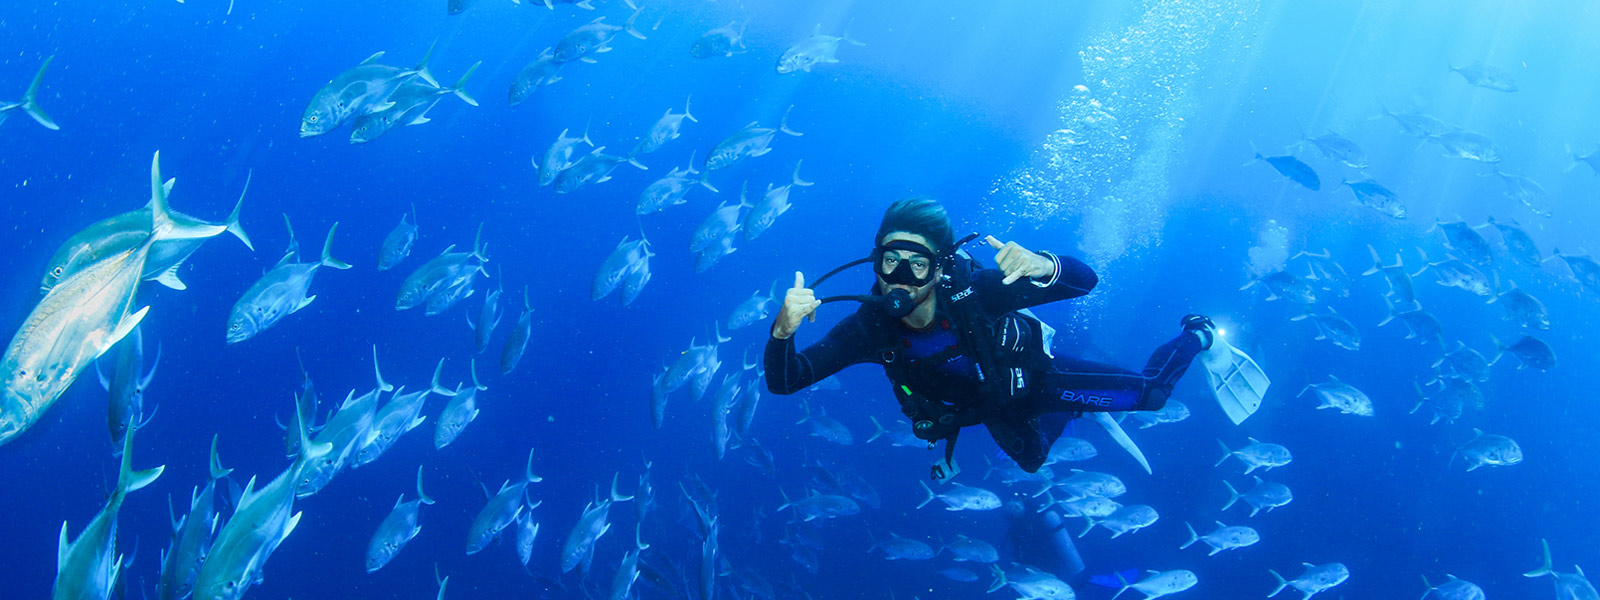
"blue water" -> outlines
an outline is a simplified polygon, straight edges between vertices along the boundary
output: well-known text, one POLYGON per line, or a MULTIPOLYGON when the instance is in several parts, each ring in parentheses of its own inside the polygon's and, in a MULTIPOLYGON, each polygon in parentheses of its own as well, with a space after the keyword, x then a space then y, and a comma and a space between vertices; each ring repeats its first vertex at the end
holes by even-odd
MULTIPOLYGON (((503 92, 519 69, 573 28, 600 16, 619 24, 631 11, 614 1, 590 11, 483 0, 452 18, 441 1, 313 3, 266 0, 157 2, 8 2, 0 11, 0 101, 16 101, 43 59, 55 55, 38 101, 62 128, 50 132, 16 111, 0 128, 0 191, 6 218, 0 315, 15 328, 32 308, 46 259, 79 228, 147 201, 149 157, 159 149, 177 210, 220 220, 251 176, 243 218, 256 252, 225 236, 204 246, 183 269, 187 292, 144 285, 146 353, 159 343, 164 357, 146 402, 161 409, 135 440, 135 467, 167 466, 159 482, 130 496, 121 513, 121 548, 137 550, 129 586, 153 586, 170 529, 163 495, 181 502, 204 478, 211 435, 237 482, 275 477, 286 465, 274 416, 288 414, 301 352, 326 406, 371 385, 370 347, 376 344, 386 379, 420 387, 443 356, 447 383, 465 379, 473 348, 463 312, 476 312, 484 292, 435 318, 390 308, 404 275, 451 244, 466 248, 482 223, 494 285, 504 285, 507 319, 480 365, 482 417, 442 452, 428 441, 442 398, 424 409, 431 419, 373 464, 342 474, 321 493, 296 504, 304 520, 268 563, 254 598, 418 598, 434 594, 433 564, 451 578, 447 597, 577 597, 606 590, 636 527, 630 503, 617 506, 588 581, 559 573, 558 546, 592 496, 617 474, 629 494, 648 460, 660 504, 641 527, 647 561, 696 573, 700 540, 677 483, 696 475, 719 494, 722 551, 732 571, 819 598, 981 597, 989 578, 959 584, 936 573, 952 561, 887 561, 867 548, 890 532, 931 542, 960 533, 998 543, 1008 528, 1003 514, 916 509, 932 452, 864 443, 872 423, 900 416, 876 367, 847 369, 840 389, 764 398, 750 434, 775 455, 779 475, 768 480, 735 449, 719 462, 711 450, 709 404, 675 394, 659 431, 647 417, 650 377, 752 292, 863 256, 885 205, 912 194, 943 199, 957 227, 1085 258, 1103 278, 1090 297, 1037 310, 1062 332, 1056 349, 1134 367, 1191 311, 1215 315, 1274 377, 1264 409, 1239 427, 1221 417, 1196 370, 1178 388, 1192 419, 1133 433, 1156 471, 1149 476, 1093 426, 1076 427, 1101 453, 1076 467, 1120 475, 1131 490, 1120 502, 1155 506, 1160 522, 1114 540, 1098 529, 1078 542, 1089 571, 1192 569, 1201 582, 1184 597, 1261 597, 1305 563, 1344 562, 1353 575, 1332 597, 1413 597, 1451 572, 1498 597, 1546 597, 1551 583, 1519 576, 1540 564, 1539 538, 1549 539, 1558 571, 1597 563, 1596 407, 1580 376, 1598 369, 1596 301, 1553 262, 1541 271, 1501 261, 1500 273, 1548 305, 1555 370, 1519 370, 1508 356, 1483 386, 1487 406, 1435 427, 1414 413, 1412 381, 1431 379, 1439 348, 1402 339, 1401 325, 1375 326, 1387 312, 1365 246, 1404 255, 1412 270, 1447 253, 1434 219, 1520 221, 1547 255, 1598 247, 1600 178, 1566 151, 1591 152, 1600 139, 1594 110, 1597 9, 1580 2, 1249 3, 1191 2, 648 3, 639 22, 648 40, 619 36, 596 64, 568 64, 563 79, 510 108, 503 92), (483 60, 468 86, 482 106, 443 99, 426 125, 401 128, 368 145, 347 144, 348 128, 301 140, 295 122, 321 83, 381 49, 388 64, 411 65, 437 40, 432 69, 446 84, 483 60), (229 347, 223 337, 228 310, 288 244, 280 213, 288 214, 308 254, 338 221, 333 253, 357 268, 317 274, 314 303, 254 339, 229 347), (1246 290, 1253 247, 1262 256, 1328 249, 1356 281, 1349 297, 1325 301, 1361 329, 1359 352, 1319 341, 1298 307, 1246 290), (562 196, 540 187, 530 163, 565 128, 623 152, 664 112, 691 97, 697 124, 611 181, 562 196), (699 275, 685 246, 695 226, 746 179, 754 191, 785 182, 797 159, 810 186, 771 230, 699 275), (688 204, 635 219, 637 191, 753 120, 772 127, 791 104, 794 137, 778 135, 771 154, 710 175, 722 192, 691 191, 688 204), (870 482, 883 506, 823 524, 820 572, 811 575, 789 558, 780 495, 804 495, 817 461, 870 482), (531 486, 542 528, 529 576, 508 540, 466 557, 464 532, 484 500, 479 487, 519 476, 530 446, 541 482, 531 486), (1398 192, 1410 215, 1399 222, 1357 205, 1338 181, 1362 176, 1306 147, 1292 150, 1322 177, 1314 193, 1247 158, 1288 152, 1302 132, 1339 131, 1371 156, 1365 173, 1398 192), (1217 438, 1236 448, 1249 436, 1289 446, 1296 461, 1264 475, 1295 490, 1293 504, 1247 519, 1220 482, 1250 483, 1234 460, 1216 468, 1217 438), (653 279, 634 305, 589 300, 589 280, 618 240, 644 233, 654 244, 653 279), (365 543, 398 494, 411 495, 418 463, 436 504, 422 508, 422 533, 383 571, 363 572, 365 543), (1418 110, 1493 138, 1505 160, 1494 167, 1454 158, 1403 133, 1381 110, 1418 110), (862 41, 810 73, 776 74, 773 63, 817 25, 862 41), (1527 458, 1521 465, 1466 470, 1451 454, 1476 428, 1516 439, 1527 458), (1337 414, 1296 393, 1332 374, 1369 393, 1377 410, 1372 418, 1337 414), (534 313, 531 348, 518 370, 501 377, 493 363, 526 287, 534 313), (1258 528, 1262 543, 1211 557, 1181 542, 1216 520, 1258 528), (413 205, 422 231, 411 259, 393 271, 374 271, 378 243, 413 205), (746 53, 697 61, 687 49, 704 31, 747 18, 746 53), (1554 199, 1553 217, 1539 217, 1503 193, 1495 168, 1537 179, 1554 199), (798 400, 824 407, 856 434, 848 448, 811 437, 798 400), (1447 67, 1485 60, 1517 78, 1515 94, 1470 86, 1447 67), (1271 221, 1284 230, 1282 243, 1260 235, 1271 221)), ((87 375, 26 436, 0 449, 0 558, 10 598, 47 595, 62 520, 73 537, 101 506, 116 475, 100 387, 87 375)), ((1417 276, 1418 299, 1457 340, 1487 355, 1521 334, 1500 308, 1417 276)), ((962 481, 1009 495, 1034 490, 981 479, 994 445, 972 431, 961 445, 962 481)), ((725 370, 760 354, 767 326, 752 326, 721 347, 725 370)), ((807 344, 847 310, 830 306, 798 335, 807 344)), ((1113 592, 1074 578, 1080 598, 1107 598, 1113 592)), ((855 272, 828 286, 861 290, 866 275, 855 272)))

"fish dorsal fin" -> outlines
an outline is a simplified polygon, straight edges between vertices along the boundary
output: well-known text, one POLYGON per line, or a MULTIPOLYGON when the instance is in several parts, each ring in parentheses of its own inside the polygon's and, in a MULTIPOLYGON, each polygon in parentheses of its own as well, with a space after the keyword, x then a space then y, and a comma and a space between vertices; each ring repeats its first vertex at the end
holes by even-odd
POLYGON ((439 256, 443 256, 449 253, 450 253, 450 251, 454 249, 455 245, 453 244, 444 249, 439 256))
POLYGON ((68 523, 64 520, 59 534, 58 543, 58 552, 57 569, 59 573, 67 558, 71 545, 68 539, 68 523))
POLYGON ((379 51, 374 54, 370 56, 358 64, 363 65, 374 64, 385 55, 385 51, 379 51))

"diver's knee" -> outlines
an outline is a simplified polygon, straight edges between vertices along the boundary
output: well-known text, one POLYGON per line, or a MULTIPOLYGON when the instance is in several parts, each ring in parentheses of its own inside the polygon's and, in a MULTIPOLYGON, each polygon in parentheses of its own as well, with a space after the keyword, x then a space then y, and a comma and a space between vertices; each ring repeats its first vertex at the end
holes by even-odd
POLYGON ((1147 411, 1156 411, 1164 408, 1170 395, 1169 391, 1164 388, 1153 388, 1146 392, 1134 408, 1134 410, 1147 411))

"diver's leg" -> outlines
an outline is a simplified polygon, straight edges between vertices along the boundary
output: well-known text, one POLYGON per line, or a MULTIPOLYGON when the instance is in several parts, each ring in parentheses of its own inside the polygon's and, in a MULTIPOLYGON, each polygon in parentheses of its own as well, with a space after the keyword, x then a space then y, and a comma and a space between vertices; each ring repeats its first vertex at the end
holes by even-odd
POLYGON ((1042 375, 1044 383, 1040 400, 1042 412, 1064 412, 1068 411, 1101 412, 1162 409, 1173 387, 1186 371, 1193 360, 1210 342, 1210 320, 1192 315, 1183 320, 1184 332, 1154 350, 1141 374, 1111 365, 1069 357, 1056 358, 1052 363, 1052 369, 1042 375))

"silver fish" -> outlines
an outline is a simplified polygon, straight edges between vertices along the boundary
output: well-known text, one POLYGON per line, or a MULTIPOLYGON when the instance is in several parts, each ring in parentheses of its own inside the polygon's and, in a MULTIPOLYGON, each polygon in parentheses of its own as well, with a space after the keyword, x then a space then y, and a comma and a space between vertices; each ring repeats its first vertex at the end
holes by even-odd
POLYGON ((152 164, 152 229, 144 242, 81 270, 59 283, 38 303, 12 339, 0 363, 0 372, 6 373, 4 395, 0 402, 0 446, 29 429, 93 361, 100 357, 138 325, 150 308, 133 310, 135 295, 146 259, 156 243, 175 235, 214 235, 218 230, 177 231, 167 213, 165 191, 161 183, 158 152, 152 164))
POLYGON ((1600 598, 1600 593, 1587 579, 1580 567, 1575 567, 1575 573, 1561 573, 1553 570, 1548 540, 1541 540, 1543 549, 1543 564, 1539 568, 1524 574, 1524 577, 1539 577, 1547 575, 1552 577, 1555 585, 1557 598, 1564 600, 1592 600, 1600 598))
POLYGON ((1441 230, 1446 237, 1447 247, 1465 257, 1472 262, 1484 267, 1493 267, 1493 251, 1489 243, 1474 227, 1470 226, 1463 221, 1445 222, 1437 220, 1433 229, 1441 230))
POLYGON ((533 516, 531 510, 525 510, 517 521, 517 549, 519 558, 524 568, 530 562, 533 546, 538 534, 540 525, 533 516))
POLYGON ((875 432, 867 440, 867 444, 885 435, 892 446, 914 448, 925 447, 926 443, 915 437, 911 430, 911 424, 902 420, 897 421, 895 429, 885 429, 875 417, 869 417, 874 424, 875 432))
POLYGON ((847 26, 845 34, 838 36, 821 35, 821 24, 818 23, 810 37, 788 48, 777 61, 776 67, 777 73, 784 74, 800 71, 810 72, 815 65, 819 64, 837 63, 836 53, 841 42, 846 42, 858 46, 866 46, 863 42, 850 39, 847 26))
POLYGON ((1129 413, 1133 418, 1141 422, 1140 430, 1163 424, 1180 422, 1189 418, 1191 412, 1187 405, 1179 401, 1169 399, 1161 410, 1153 411, 1136 411, 1129 413))
POLYGON ((747 433, 753 421, 761 396, 761 388, 765 378, 764 370, 758 362, 757 364, 745 364, 745 371, 753 371, 751 380, 742 386, 738 399, 739 411, 735 431, 742 437, 747 433))
POLYGON ((701 59, 719 56, 732 57, 735 53, 748 51, 743 41, 744 30, 748 23, 742 24, 731 22, 726 25, 709 31, 698 38, 690 48, 690 54, 695 58, 701 59))
POLYGON ((1545 259, 1545 263, 1560 258, 1567 265, 1577 282, 1592 293, 1600 293, 1600 263, 1588 255, 1580 256, 1570 255, 1561 253, 1559 249, 1555 249, 1551 258, 1545 259))
POLYGON ((1368 159, 1366 153, 1354 142, 1337 133, 1331 132, 1318 136, 1303 135, 1302 143, 1308 143, 1315 147, 1325 157, 1339 162, 1355 169, 1366 169, 1368 165, 1368 159))
POLYGON ((1249 444, 1238 450, 1232 450, 1224 443, 1218 440, 1225 452, 1224 456, 1215 464, 1219 466, 1230 457, 1236 457, 1246 465, 1246 475, 1258 468, 1270 469, 1287 465, 1292 461, 1292 455, 1289 450, 1281 445, 1260 442, 1251 436, 1249 444))
POLYGON ((792 105, 786 111, 778 129, 760 128, 758 122, 752 122, 744 128, 719 142, 708 156, 705 168, 708 172, 730 167, 746 158, 762 156, 771 151, 770 145, 776 133, 780 132, 797 137, 804 135, 787 127, 787 118, 793 107, 792 105))
POLYGON ((730 412, 737 404, 739 397, 741 373, 728 373, 724 377, 717 393, 713 398, 712 413, 713 420, 712 435, 713 447, 719 460, 725 456, 728 442, 731 436, 733 427, 730 427, 729 420, 730 412))
POLYGON ((591 300, 599 300, 611 294, 625 278, 634 265, 648 254, 648 240, 642 238, 637 241, 631 241, 629 237, 625 236, 603 262, 591 283, 591 300))
POLYGON ((1215 530, 1202 536, 1196 532, 1192 525, 1185 523, 1190 535, 1189 540, 1179 547, 1184 550, 1197 542, 1203 541, 1212 548, 1208 555, 1214 555, 1222 551, 1246 547, 1256 544, 1260 541, 1260 535, 1256 530, 1247 526, 1228 526, 1217 520, 1215 530))
POLYGON ((531 337, 531 328, 533 311, 527 289, 524 289, 524 308, 515 325, 508 336, 500 358, 500 365, 502 374, 509 374, 518 364, 524 355, 528 342, 531 337))
POLYGON ((736 330, 765 320, 770 317, 775 298, 776 282, 774 282, 767 295, 763 297, 758 290, 752 292, 751 296, 739 304, 731 314, 728 320, 728 326, 730 330, 736 330))
POLYGON ((1309 305, 1315 303, 1316 299, 1315 291, 1308 281, 1289 272, 1280 270, 1253 279, 1239 290, 1243 291, 1260 284, 1268 290, 1267 302, 1282 298, 1286 298, 1296 303, 1309 305))
POLYGON ((1424 585, 1429 589, 1424 599, 1431 598, 1438 600, 1486 600, 1486 595, 1480 587, 1470 582, 1456 578, 1453 574, 1446 574, 1447 581, 1437 586, 1432 585, 1424 575, 1423 579, 1424 585))
POLYGON ((1497 146, 1487 137, 1482 134, 1457 128, 1450 131, 1436 135, 1429 136, 1427 140, 1438 144, 1445 149, 1447 157, 1458 158, 1485 163, 1497 163, 1501 161, 1501 153, 1497 146))
POLYGON ((57 573, 53 588, 53 598, 58 600, 77 599, 107 599, 113 597, 113 592, 127 560, 116 554, 116 538, 117 522, 121 506, 128 493, 139 490, 154 482, 164 471, 165 465, 151 469, 135 471, 131 468, 133 431, 129 431, 122 445, 122 456, 117 483, 104 508, 92 519, 75 540, 68 542, 68 523, 64 521, 59 535, 57 573))
POLYGON ((620 165, 626 163, 642 170, 649 170, 646 166, 636 160, 633 156, 619 157, 602 153, 606 147, 596 147, 590 154, 584 156, 556 175, 553 186, 556 193, 565 194, 574 192, 588 185, 602 183, 612 179, 611 173, 620 165))
POLYGON ((1393 113, 1385 107, 1381 109, 1383 114, 1395 120, 1406 134, 1425 139, 1450 132, 1452 127, 1436 118, 1415 110, 1402 113, 1393 113))
POLYGON ((1502 243, 1505 247, 1508 254, 1517 262, 1529 267, 1538 267, 1543 261, 1540 250, 1537 245, 1524 229, 1514 222, 1510 223, 1497 222, 1491 215, 1487 222, 1501 234, 1502 243))
POLYGON ((491 340, 493 332, 497 327, 503 316, 503 311, 499 301, 504 289, 498 288, 486 295, 484 303, 481 308, 478 320, 474 324, 469 313, 468 318, 468 326, 474 331, 474 337, 475 353, 483 353, 491 340))
POLYGON ((1408 331, 1404 339, 1416 339, 1422 343, 1433 341, 1443 346, 1443 335, 1442 326, 1434 316, 1426 311, 1419 309, 1402 312, 1392 299, 1385 297, 1389 307, 1389 314, 1377 324, 1381 327, 1396 319, 1405 325, 1408 331))
POLYGON ((1304 258, 1310 270, 1310 274, 1306 279, 1316 282, 1324 291, 1328 291, 1341 298, 1349 296, 1352 281, 1341 265, 1331 257, 1331 253, 1325 248, 1322 254, 1318 254, 1302 251, 1293 256, 1291 260, 1298 258, 1304 258))
POLYGON ((661 211, 670 206, 680 205, 687 202, 686 195, 697 184, 715 193, 720 192, 703 177, 691 177, 701 173, 693 168, 694 157, 692 153, 688 166, 683 169, 675 168, 664 177, 653 182, 641 192, 635 211, 637 215, 645 215, 661 211))
POLYGON ((436 449, 441 449, 453 442, 478 415, 480 411, 475 406, 477 392, 489 389, 480 384, 476 376, 475 359, 468 362, 472 385, 464 388, 458 387, 453 396, 442 411, 437 421, 434 442, 436 449))
POLYGON ((136 326, 131 333, 116 344, 111 352, 113 367, 109 377, 101 370, 99 360, 95 364, 100 384, 109 392, 108 417, 108 427, 113 445, 119 449, 129 426, 142 427, 153 414, 146 418, 143 408, 145 391, 153 378, 160 361, 160 346, 148 373, 143 373, 143 352, 141 328, 136 326))
POLYGON ((1513 320, 1526 329, 1550 330, 1551 325, 1548 312, 1542 302, 1530 294, 1518 288, 1513 280, 1510 289, 1503 292, 1499 292, 1488 302, 1493 303, 1500 302, 1506 311, 1505 320, 1513 320))
POLYGON ((435 294, 446 291, 472 277, 475 271, 481 272, 484 264, 489 260, 481 237, 482 229, 481 223, 476 234, 472 252, 452 253, 454 245, 448 247, 438 256, 430 260, 410 274, 402 284, 396 300, 396 310, 405 310, 424 304, 435 294))
MULTIPOLYGON (((1461 395, 1448 393, 1442 390, 1431 395, 1427 394, 1418 382, 1414 382, 1414 386, 1418 399, 1410 413, 1414 414, 1424 406, 1428 406, 1433 414, 1429 425, 1437 424, 1441 419, 1451 424, 1463 414, 1465 406, 1461 395)), ((1471 386, 1470 382, 1457 378, 1447 378, 1443 382, 1447 387, 1451 381, 1471 386)))
POLYGON ((998 551, 992 544, 963 535, 958 534, 955 540, 942 545, 941 551, 948 551, 954 556, 954 560, 991 564, 998 562, 999 558, 998 551))
POLYGON ((311 441, 305 426, 311 416, 302 414, 296 420, 301 452, 292 464, 276 478, 257 490, 255 476, 249 480, 230 517, 218 532, 210 553, 202 564, 196 580, 194 596, 197 600, 236 600, 243 597, 250 587, 262 580, 264 565, 282 542, 289 536, 299 523, 302 513, 294 512, 295 493, 303 470, 329 453, 331 445, 311 441))
POLYGON ((644 40, 645 36, 635 28, 635 23, 643 8, 636 10, 621 27, 613 26, 603 23, 605 17, 600 17, 568 33, 555 47, 553 51, 556 62, 565 63, 577 60, 590 63, 596 62, 592 55, 611 51, 609 44, 618 34, 624 31, 637 39, 644 40))
POLYGON ((625 306, 631 305, 651 279, 649 259, 655 255, 647 249, 644 255, 637 261, 630 266, 626 277, 622 283, 620 295, 621 302, 625 306))
MULTIPOLYGON (((41 291, 47 292, 62 280, 85 267, 142 244, 152 231, 151 208, 147 205, 141 209, 120 214, 95 223, 75 234, 60 246, 48 263, 49 267, 41 283, 41 291)), ((239 216, 250 179, 247 175, 247 180, 233 211, 223 223, 211 223, 167 208, 176 236, 161 240, 153 245, 143 267, 142 278, 176 290, 184 290, 188 287, 178 276, 179 269, 206 241, 224 231, 231 233, 253 251, 252 242, 239 223, 239 216)), ((175 181, 168 180, 162 185, 163 195, 169 195, 175 181)))
POLYGON ((998 509, 1002 506, 1001 500, 994 492, 982 488, 967 486, 956 483, 951 483, 952 488, 948 492, 940 494, 933 492, 926 482, 921 482, 928 496, 916 507, 921 509, 936 499, 946 504, 946 511, 986 511, 998 509))
POLYGON ((286 214, 285 221, 290 233, 289 247, 283 258, 246 291, 230 312, 226 340, 230 345, 248 340, 276 324, 285 317, 306 307, 315 299, 316 295, 308 295, 308 290, 318 270, 324 266, 341 270, 348 269, 352 266, 331 257, 331 245, 338 225, 336 221, 330 228, 318 262, 298 263, 299 247, 293 235, 293 230, 286 214))
POLYGON ((402 493, 395 505, 376 530, 369 542, 366 555, 366 569, 368 573, 375 572, 388 564, 421 530, 418 520, 420 506, 424 504, 433 505, 435 501, 425 494, 422 484, 422 466, 419 464, 417 476, 417 499, 406 503, 402 493))
POLYGON ((1456 287, 1480 296, 1493 296, 1493 288, 1489 277, 1471 264, 1447 255, 1446 260, 1436 263, 1428 263, 1413 276, 1418 275, 1432 268, 1438 284, 1448 287, 1456 287))
POLYGON ((1306 570, 1304 574, 1293 580, 1286 580, 1274 570, 1268 570, 1279 582, 1278 587, 1267 597, 1274 597, 1287 587, 1293 587, 1305 594, 1302 600, 1308 599, 1314 595, 1343 583, 1349 576, 1349 570, 1342 563, 1330 563, 1322 565, 1314 565, 1310 563, 1302 563, 1306 570))
POLYGON ((837 495, 823 494, 811 491, 810 495, 799 500, 792 501, 783 493, 783 502, 777 510, 793 509, 796 515, 806 522, 821 519, 828 519, 855 515, 860 512, 860 505, 851 498, 837 495))
POLYGON ((991 565, 991 570, 995 577, 989 588, 990 593, 1009 586, 1023 598, 1030 599, 1038 599, 1073 600, 1076 596, 1075 592, 1064 582, 1055 576, 1024 565, 1017 565, 1022 567, 1023 571, 1008 574, 997 565, 991 565))
POLYGON ((739 204, 733 204, 723 202, 709 215, 702 222, 692 235, 689 245, 689 252, 702 252, 712 248, 722 240, 739 231, 741 227, 739 218, 742 208, 746 207, 744 190, 742 190, 739 204))
POLYGON ((561 553, 561 567, 563 573, 569 572, 580 564, 587 564, 592 560, 595 544, 610 528, 609 511, 613 503, 631 500, 631 497, 621 495, 617 489, 617 477, 614 476, 609 497, 603 500, 597 500, 587 505, 564 542, 561 553))
POLYGON ((1438 370, 1442 376, 1456 376, 1479 382, 1487 381, 1491 375, 1488 361, 1479 353, 1458 340, 1457 347, 1444 355, 1431 366, 1438 370))
POLYGON ((620 563, 614 577, 609 598, 611 600, 624 600, 635 597, 632 591, 634 585, 640 576, 639 561, 640 553, 651 546, 642 542, 640 528, 636 527, 634 548, 626 553, 620 563))
POLYGON ((1410 273, 1406 269, 1401 258, 1397 253, 1395 265, 1384 265, 1374 248, 1369 243, 1368 247, 1374 263, 1372 267, 1363 272, 1363 276, 1381 273, 1389 285, 1388 298, 1398 311, 1418 306, 1410 273))
POLYGON ((1269 510, 1289 504, 1293 499, 1292 492, 1288 487, 1278 483, 1264 481, 1259 477, 1253 477, 1255 484, 1251 489, 1243 493, 1238 492, 1229 482, 1223 481, 1230 493, 1230 500, 1223 506, 1222 510, 1226 510, 1240 500, 1244 500, 1252 508, 1250 516, 1254 517, 1261 510, 1269 510))
POLYGON ((452 86, 447 88, 439 86, 430 75, 423 73, 402 85, 388 97, 388 108, 357 116, 353 121, 350 142, 354 144, 366 143, 374 140, 401 126, 425 124, 430 121, 426 114, 445 96, 453 94, 471 106, 478 106, 478 101, 468 94, 464 87, 467 81, 480 65, 481 61, 471 66, 465 74, 452 86))
POLYGON ((1502 92, 1510 93, 1518 91, 1518 87, 1513 77, 1505 70, 1479 61, 1460 67, 1450 66, 1450 70, 1462 76, 1465 81, 1471 85, 1502 92))
POLYGON ((523 480, 515 483, 507 480, 500 489, 479 512, 470 526, 466 543, 466 553, 470 555, 479 552, 495 539, 502 530, 516 521, 525 507, 530 509, 537 507, 539 503, 527 504, 526 487, 529 483, 541 482, 543 478, 534 474, 532 469, 533 451, 530 449, 523 480))
POLYGON ((696 273, 702 273, 708 270, 722 258, 738 250, 733 245, 735 236, 731 233, 720 238, 715 239, 713 243, 703 250, 696 254, 694 269, 696 273))
POLYGON ((209 464, 209 477, 204 487, 197 487, 192 491, 188 513, 173 522, 173 537, 171 547, 162 553, 161 560, 162 565, 157 587, 158 600, 177 600, 191 596, 200 567, 210 553, 218 517, 215 507, 215 493, 216 481, 228 475, 232 469, 223 469, 217 454, 217 436, 213 436, 209 464))
POLYGON ((1495 172, 1501 179, 1505 186, 1505 195, 1522 203, 1537 215, 1545 217, 1553 217, 1553 207, 1554 203, 1547 192, 1535 181, 1527 177, 1501 172, 1495 172))
POLYGON ((1309 318, 1313 319, 1319 334, 1313 339, 1320 340, 1325 339, 1342 348, 1350 350, 1360 350, 1360 334, 1353 324, 1338 314, 1330 305, 1327 312, 1321 314, 1308 311, 1290 319, 1295 322, 1309 318))
POLYGON ((426 417, 420 414, 430 393, 435 393, 445 396, 454 395, 453 391, 440 385, 440 379, 445 359, 441 359, 436 368, 430 387, 407 395, 401 387, 376 413, 372 425, 361 440, 349 465, 353 468, 368 464, 376 460, 397 442, 400 436, 416 428, 426 421, 426 417))
POLYGON ((1190 570, 1149 571, 1145 577, 1136 582, 1128 582, 1122 579, 1120 571, 1117 575, 1122 584, 1118 594, 1129 589, 1137 590, 1146 594, 1145 600, 1150 600, 1190 589, 1198 583, 1198 576, 1191 571, 1190 570))
POLYGON ((1126 484, 1117 477, 1113 475, 1076 469, 1071 469, 1072 475, 1062 481, 1055 483, 1052 487, 1063 490, 1073 499, 1090 497, 1111 498, 1122 496, 1127 492, 1126 484))
POLYGON ((1341 184, 1350 188, 1355 197, 1358 204, 1375 210, 1396 219, 1405 219, 1407 211, 1406 206, 1400 201, 1398 195, 1393 191, 1372 179, 1365 179, 1360 181, 1342 181, 1341 184))
POLYGON ((402 69, 377 63, 385 55, 381 50, 355 66, 338 75, 316 92, 303 113, 300 129, 300 137, 311 137, 329 132, 355 117, 387 109, 394 105, 390 98, 399 88, 413 79, 426 74, 426 67, 433 51, 432 47, 415 69, 402 69))
POLYGON ((51 130, 59 130, 59 126, 46 114, 37 102, 37 96, 46 70, 55 56, 46 57, 20 102, 0 102, 0 124, 5 121, 11 110, 20 109, 41 125, 51 130))
POLYGON ((1467 470, 1471 471, 1483 466, 1506 466, 1519 464, 1523 459, 1523 454, 1516 442, 1508 437, 1484 433, 1475 427, 1473 439, 1456 449, 1455 453, 1464 457, 1468 464, 1467 470))
POLYGON ((633 155, 649 154, 657 150, 667 142, 681 136, 680 130, 685 119, 691 122, 699 123, 690 113, 690 100, 686 97, 684 114, 675 114, 671 112, 670 108, 655 122, 645 136, 641 139, 632 152, 633 155))
POLYGON ((1302 396, 1308 391, 1314 392, 1321 402, 1317 408, 1335 408, 1346 414, 1354 414, 1360 416, 1373 416, 1373 405, 1371 400, 1364 392, 1343 382, 1333 375, 1329 375, 1330 382, 1307 385, 1297 397, 1302 396))
POLYGON ((924 542, 903 537, 891 532, 889 539, 876 541, 869 551, 876 550, 882 553, 887 560, 931 560, 935 555, 935 551, 931 546, 924 542))
POLYGON ((568 130, 564 129, 558 136, 557 140, 548 148, 543 156, 543 166, 536 160, 532 162, 539 175, 539 183, 541 187, 548 186, 555 182, 559 174, 573 164, 571 158, 579 141, 593 147, 593 142, 589 139, 587 129, 582 137, 567 137, 568 130))
POLYGON ((849 429, 841 423, 827 415, 825 408, 814 414, 809 410, 809 403, 803 403, 804 415, 796 424, 811 423, 812 427, 811 435, 839 445, 853 445, 854 439, 849 429))
POLYGON ((1159 515, 1155 509, 1147 505, 1129 505, 1118 509, 1110 515, 1100 519, 1089 517, 1085 519, 1089 522, 1080 537, 1084 537, 1093 530, 1094 526, 1100 526, 1112 532, 1112 538, 1153 525, 1159 519, 1159 515))
POLYGON ((358 397, 351 392, 334 415, 327 422, 315 438, 316 443, 329 445, 331 451, 306 466, 296 488, 296 496, 303 498, 316 494, 341 472, 353 465, 358 451, 368 438, 376 417, 376 412, 382 388, 378 388, 358 397))
POLYGON ((788 200, 792 186, 814 186, 812 182, 802 180, 799 176, 801 161, 797 161, 789 184, 774 188, 770 183, 762 198, 755 203, 745 215, 741 228, 747 241, 752 241, 771 227, 777 218, 792 207, 788 200))
POLYGON ((509 104, 514 107, 525 101, 538 87, 550 85, 561 80, 560 71, 564 63, 556 60, 553 48, 546 48, 535 60, 524 67, 518 74, 509 88, 508 95, 509 104))
POLYGON ((401 221, 387 235, 380 248, 377 265, 377 270, 382 271, 392 268, 408 257, 418 236, 418 227, 416 223, 415 209, 413 204, 411 214, 411 221, 407 222, 407 214, 403 212, 401 221))
POLYGON ((1531 367, 1540 371, 1548 371, 1556 366, 1556 357, 1548 344, 1541 340, 1531 336, 1525 335, 1516 341, 1508 345, 1502 345, 1498 340, 1494 340, 1496 347, 1496 355, 1488 362, 1491 366, 1497 363, 1504 355, 1509 354, 1516 356, 1520 360, 1519 369, 1531 367))

